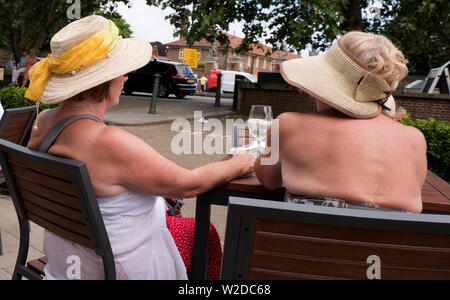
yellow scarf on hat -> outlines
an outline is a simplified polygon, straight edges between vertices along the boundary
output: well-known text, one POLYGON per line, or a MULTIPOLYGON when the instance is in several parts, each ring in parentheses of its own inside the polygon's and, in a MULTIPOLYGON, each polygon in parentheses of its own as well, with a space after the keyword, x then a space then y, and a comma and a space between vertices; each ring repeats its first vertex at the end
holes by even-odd
POLYGON ((41 96, 53 74, 61 75, 80 70, 103 58, 112 50, 119 40, 119 30, 115 24, 109 20, 110 26, 101 31, 95 35, 69 50, 63 53, 60 57, 56 58, 51 54, 45 59, 36 64, 30 72, 30 84, 25 96, 26 98, 36 102, 41 96))

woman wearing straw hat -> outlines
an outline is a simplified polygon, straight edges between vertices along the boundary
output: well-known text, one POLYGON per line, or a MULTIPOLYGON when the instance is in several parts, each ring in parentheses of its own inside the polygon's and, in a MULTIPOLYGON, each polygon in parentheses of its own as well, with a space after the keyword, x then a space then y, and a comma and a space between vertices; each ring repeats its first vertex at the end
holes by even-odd
MULTIPOLYGON (((234 156, 231 160, 208 165, 192 170, 185 169, 166 159, 140 139, 118 128, 105 126, 102 122, 106 109, 117 104, 128 73, 147 64, 152 54, 152 48, 148 42, 137 39, 121 39, 114 23, 100 16, 90 16, 74 22, 59 31, 51 40, 52 54, 46 59, 36 64, 30 73, 30 86, 25 96, 34 101, 48 104, 62 102, 60 107, 39 113, 28 147, 52 154, 86 162, 111 244, 116 263, 117 279, 186 279, 186 267, 166 224, 166 209, 163 198, 158 196, 177 198, 190 198, 241 175, 252 171, 254 159, 248 153, 234 156)), ((71 255, 78 255, 81 260, 82 279, 103 279, 103 262, 92 251, 62 239, 47 231, 44 238, 44 250, 49 260, 45 270, 47 279, 65 279, 67 267, 66 258, 71 255)))
MULTIPOLYGON (((262 158, 270 157, 270 153, 259 158, 255 163, 255 171, 259 179, 266 187, 273 188, 284 186, 287 190, 287 201, 338 207, 374 209, 393 209, 418 213, 422 211, 421 190, 427 173, 426 144, 423 134, 414 128, 403 125, 396 120, 402 118, 405 113, 403 109, 396 108, 394 99, 391 95, 399 83, 407 74, 406 61, 401 52, 385 37, 369 33, 349 32, 340 39, 323 55, 307 58, 290 60, 282 63, 281 74, 287 82, 312 96, 316 99, 318 112, 305 114, 295 113, 284 113, 277 118, 279 122, 279 159, 277 164, 267 165, 261 164, 262 158)), ((273 132, 269 132, 268 141, 272 138, 273 132)))

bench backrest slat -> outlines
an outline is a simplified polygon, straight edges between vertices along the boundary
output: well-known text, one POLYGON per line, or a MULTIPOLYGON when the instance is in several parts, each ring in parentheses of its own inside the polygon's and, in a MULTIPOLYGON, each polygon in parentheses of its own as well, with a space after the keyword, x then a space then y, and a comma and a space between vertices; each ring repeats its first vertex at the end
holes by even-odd
POLYGON ((0 122, 0 138, 4 139, 16 144, 22 145, 25 137, 34 119, 36 107, 34 106, 27 107, 10 109, 5 109, 5 110, 0 122))
POLYGON ((98 255, 102 256, 104 261, 106 278, 115 278, 115 267, 111 247, 92 185, 85 163, 31 150, 0 138, 0 160, 9 190, 22 228, 26 228, 25 222, 31 221, 63 238, 94 250, 98 255))
POLYGON ((368 268, 371 266, 373 254, 380 259, 381 279, 450 279, 450 215, 416 215, 404 213, 380 212, 322 207, 311 207, 306 205, 257 200, 233 198, 230 202, 228 213, 227 229, 224 252, 223 279, 367 279, 368 268))

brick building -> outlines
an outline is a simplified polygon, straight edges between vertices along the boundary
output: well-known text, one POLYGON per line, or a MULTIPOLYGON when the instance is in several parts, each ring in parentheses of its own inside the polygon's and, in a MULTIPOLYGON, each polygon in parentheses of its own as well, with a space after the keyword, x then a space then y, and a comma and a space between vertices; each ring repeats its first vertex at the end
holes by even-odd
MULTIPOLYGON (((299 58, 302 56, 291 53, 282 51, 277 51, 269 55, 265 55, 268 51, 271 52, 272 48, 264 45, 258 45, 262 48, 256 47, 246 54, 239 56, 240 60, 240 63, 236 63, 235 58, 237 57, 233 54, 232 50, 240 45, 243 39, 234 35, 226 33, 230 41, 230 49, 227 53, 223 53, 225 48, 221 46, 218 42, 214 42, 217 49, 217 60, 218 69, 225 70, 236 70, 254 74, 255 76, 260 72, 277 72, 277 59, 283 57, 287 59, 299 58)), ((176 61, 183 62, 183 50, 188 47, 186 40, 181 36, 179 40, 165 44, 168 49, 167 58, 176 61)), ((199 50, 199 61, 205 62, 208 56, 210 56, 210 50, 213 45, 204 39, 195 43, 191 48, 199 50)), ((198 69, 194 70, 198 75, 202 75, 206 73, 206 69, 198 69)))

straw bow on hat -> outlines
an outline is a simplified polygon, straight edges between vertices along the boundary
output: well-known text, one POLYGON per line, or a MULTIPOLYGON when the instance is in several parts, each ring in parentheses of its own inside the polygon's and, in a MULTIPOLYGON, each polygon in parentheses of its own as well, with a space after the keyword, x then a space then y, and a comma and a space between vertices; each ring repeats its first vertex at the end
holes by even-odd
POLYGON ((149 42, 135 38, 123 39, 119 36, 119 30, 113 22, 101 16, 90 16, 71 23, 55 34, 51 41, 52 54, 35 65, 30 72, 30 84, 25 97, 33 101, 49 104, 56 103, 70 98, 82 92, 142 67, 149 62, 152 54, 152 48, 149 42))
POLYGON ((299 88, 313 97, 331 106, 345 114, 354 118, 372 118, 380 114, 382 107, 391 112, 396 112, 395 103, 390 86, 386 80, 371 73, 354 57, 349 52, 338 40, 324 55, 285 61, 281 66, 281 73, 284 79, 290 84, 299 88))

